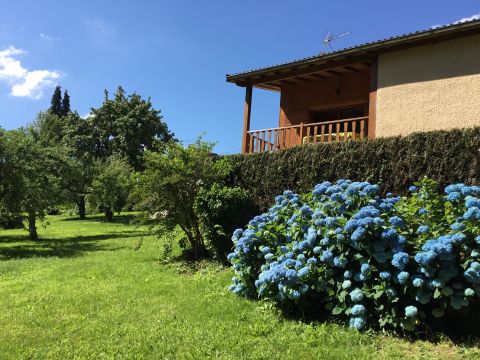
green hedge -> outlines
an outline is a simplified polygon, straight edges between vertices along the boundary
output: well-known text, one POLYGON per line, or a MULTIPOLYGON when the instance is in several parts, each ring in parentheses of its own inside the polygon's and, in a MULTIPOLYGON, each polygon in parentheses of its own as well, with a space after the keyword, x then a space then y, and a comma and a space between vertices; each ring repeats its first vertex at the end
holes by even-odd
POLYGON ((381 183, 384 191, 402 195, 411 183, 427 176, 438 181, 441 186, 458 182, 473 184, 480 182, 480 127, 468 129, 417 133, 404 137, 383 138, 370 141, 353 141, 337 143, 303 145, 277 152, 267 153, 229 156, 234 167, 229 180, 230 186, 239 186, 248 190, 260 208, 264 210, 271 205, 275 196, 288 189, 301 193, 306 192, 322 180, 334 181, 341 178, 381 183))

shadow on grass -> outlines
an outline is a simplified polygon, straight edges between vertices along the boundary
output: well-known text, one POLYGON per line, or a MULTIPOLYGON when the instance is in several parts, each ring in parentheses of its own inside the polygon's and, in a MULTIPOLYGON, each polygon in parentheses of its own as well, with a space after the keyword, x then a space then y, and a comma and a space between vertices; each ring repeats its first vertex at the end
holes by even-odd
POLYGON ((61 221, 76 221, 83 222, 81 221, 89 222, 87 221, 99 222, 107 224, 114 224, 116 223, 126 225, 131 225, 137 217, 137 215, 133 214, 124 214, 114 215, 113 220, 112 222, 105 222, 105 218, 104 215, 99 214, 97 215, 89 215, 85 220, 81 220, 76 216, 61 219, 61 221))
POLYGON ((30 241, 27 235, 15 235, 2 237, 0 240, 0 245, 7 243, 12 243, 12 246, 0 246, 0 261, 3 260, 38 257, 59 257, 63 258, 79 256, 86 252, 99 251, 113 251, 128 248, 127 246, 115 246, 102 244, 101 241, 123 238, 142 237, 142 233, 131 231, 86 236, 77 236, 60 239, 56 238, 42 238, 37 241, 30 241))

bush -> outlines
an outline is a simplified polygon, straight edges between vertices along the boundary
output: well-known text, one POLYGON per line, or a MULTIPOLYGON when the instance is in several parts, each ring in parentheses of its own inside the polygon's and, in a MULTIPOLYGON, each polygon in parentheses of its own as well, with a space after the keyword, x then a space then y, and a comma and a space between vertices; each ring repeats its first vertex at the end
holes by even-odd
POLYGON ((447 186, 445 196, 437 191, 435 182, 427 179, 410 188, 412 195, 401 199, 390 194, 380 198, 380 187, 366 182, 355 182, 340 180, 333 184, 326 182, 316 185, 311 193, 300 196, 288 190, 275 198, 275 205, 266 212, 250 221, 247 229, 234 231, 234 252, 228 255, 236 274, 230 289, 235 293, 253 297, 272 299, 282 306, 298 309, 304 312, 321 308, 332 316, 342 320, 359 330, 368 327, 395 330, 415 331, 450 314, 471 316, 473 307, 478 305, 480 293, 480 187, 460 184, 447 186))
POLYGON ((205 242, 200 229, 200 222, 194 208, 195 200, 199 192, 203 189, 208 189, 223 178, 230 170, 228 162, 224 159, 217 160, 212 154, 214 144, 198 139, 195 143, 185 147, 173 141, 163 145, 158 152, 146 152, 145 161, 145 169, 142 173, 138 173, 135 179, 135 188, 131 200, 136 203, 138 209, 146 211, 149 215, 162 214, 157 220, 161 228, 172 230, 178 225, 185 236, 184 240, 179 244, 186 250, 191 250, 191 255, 196 259, 204 257, 206 252, 205 242))
POLYGON ((209 190, 201 190, 195 200, 195 212, 196 212, 201 224, 202 231, 206 240, 208 249, 213 252, 216 258, 225 262, 227 254, 232 250, 233 246, 231 239, 234 229, 245 226, 252 217, 259 212, 246 191, 238 187, 234 188, 224 187, 216 184, 209 190))
POLYGON ((381 138, 374 140, 304 145, 269 153, 227 156, 232 160, 233 168, 229 185, 242 187, 248 191, 262 211, 267 210, 273 198, 285 189, 290 189, 298 193, 308 192, 316 184, 324 180, 333 181, 342 177, 358 181, 366 180, 373 183, 382 184, 382 193, 391 192, 402 195, 406 195, 406 190, 411 183, 426 176, 436 180, 442 186, 453 183, 463 182, 475 184, 480 182, 480 128, 468 129, 417 133, 404 137, 381 138))

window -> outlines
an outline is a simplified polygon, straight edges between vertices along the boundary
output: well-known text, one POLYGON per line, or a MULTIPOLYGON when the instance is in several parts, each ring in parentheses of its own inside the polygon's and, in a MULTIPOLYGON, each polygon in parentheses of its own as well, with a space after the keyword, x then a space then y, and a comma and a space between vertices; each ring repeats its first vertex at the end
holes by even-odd
POLYGON ((360 105, 341 107, 312 112, 311 121, 313 123, 330 121, 348 119, 353 118, 362 117, 366 116, 366 107, 365 103, 360 105))

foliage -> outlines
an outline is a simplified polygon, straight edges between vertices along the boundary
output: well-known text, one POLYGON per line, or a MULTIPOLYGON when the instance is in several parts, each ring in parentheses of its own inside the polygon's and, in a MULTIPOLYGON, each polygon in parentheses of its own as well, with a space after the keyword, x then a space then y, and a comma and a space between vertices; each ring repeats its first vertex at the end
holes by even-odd
POLYGON ((226 261, 226 256, 232 249, 233 245, 231 237, 235 229, 245 226, 252 217, 257 214, 257 208, 246 191, 237 187, 235 188, 223 187, 215 183, 211 189, 201 189, 195 200, 195 211, 200 221, 202 231, 207 242, 207 247, 214 253, 216 258, 222 261, 226 261))
MULTIPOLYGON (((40 242, 31 242, 21 230, 0 231, 0 271, 1 275, 0 300, 0 323, 9 325, 2 327, 0 350, 3 359, 97 359, 101 358, 178 359, 368 359, 479 359, 480 349, 474 342, 457 344, 446 338, 436 342, 404 340, 396 337, 356 332, 331 323, 307 323, 299 321, 284 321, 269 303, 245 301, 226 292, 225 288, 232 275, 231 270, 204 261, 196 270, 190 270, 185 262, 160 263, 156 261, 162 249, 156 237, 150 235, 149 227, 129 225, 133 214, 122 214, 112 223, 103 223, 103 217, 90 215, 82 222, 73 217, 59 216, 48 217, 49 227, 39 229, 40 242), (144 243, 138 251, 133 250, 143 235, 144 243)), ((173 258, 181 254, 177 241, 173 241, 173 258)), ((178 236, 175 231, 166 235, 173 240, 178 236)))
POLYGON ((147 152, 146 157, 145 170, 136 177, 136 189, 133 197, 139 209, 146 210, 152 215, 157 214, 161 223, 171 229, 178 225, 184 233, 195 258, 205 255, 205 242, 200 230, 200 225, 198 217, 194 210, 195 199, 202 189, 208 189, 216 182, 225 176, 229 170, 226 160, 216 160, 212 154, 213 145, 200 139, 195 143, 186 147, 172 141, 164 145, 159 152, 147 152))
POLYGON ((154 109, 150 100, 145 100, 135 93, 126 97, 123 88, 119 87, 113 99, 110 99, 106 90, 103 104, 98 109, 91 108, 91 115, 88 119, 92 126, 95 142, 95 155, 99 158, 106 158, 114 154, 118 156, 126 158, 130 165, 136 170, 141 170, 143 166, 143 155, 146 150, 155 150, 158 144, 171 140, 173 136, 160 114, 160 110, 154 109))
POLYGON ((435 183, 427 179, 411 188, 413 197, 401 199, 390 194, 383 198, 379 196, 379 186, 364 182, 338 181, 334 184, 326 182, 316 185, 312 192, 302 196, 286 191, 275 199, 275 205, 265 213, 251 220, 246 230, 236 230, 233 237, 235 249, 229 256, 236 273, 231 289, 235 293, 272 299, 285 306, 307 310, 323 308, 334 317, 349 322, 350 326, 357 329, 368 327, 396 330, 416 331, 426 324, 434 323, 448 313, 471 316, 479 302, 480 290, 480 187, 459 184, 447 186, 445 196, 435 191, 435 183))
POLYGON ((15 170, 17 166, 16 161, 15 154, 9 145, 7 136, 4 130, 0 129, 0 227, 9 228, 22 227, 22 210, 18 200, 21 196, 19 187, 17 186, 21 179, 19 173, 15 170))
POLYGON ((365 180, 381 184, 383 193, 392 192, 403 195, 410 184, 425 176, 437 180, 442 187, 452 183, 463 182, 473 184, 480 182, 480 128, 417 133, 403 137, 380 138, 375 140, 305 145, 271 153, 228 156, 232 159, 233 169, 229 185, 238 186, 247 190, 263 212, 270 206, 271 199, 285 189, 290 189, 299 193, 307 192, 317 183, 325 180, 332 181, 343 178, 359 181, 365 180))
POLYGON ((70 97, 67 90, 65 90, 64 94, 62 99, 61 87, 57 85, 54 90, 54 93, 52 94, 51 103, 49 110, 50 113, 56 116, 61 117, 67 116, 71 112, 70 105, 70 97))
POLYGON ((2 200, 3 212, 8 213, 14 218, 23 217, 27 218, 30 237, 33 241, 37 239, 36 219, 43 219, 48 209, 60 200, 60 194, 57 169, 58 161, 57 155, 53 149, 40 146, 27 130, 22 129, 7 132, 2 136, 5 156, 8 175, 4 178, 13 181, 5 188, 6 196, 2 200))
POLYGON ((29 131, 35 140, 40 146, 50 148, 55 150, 62 160, 59 164, 59 175, 60 186, 63 197, 67 202, 77 204, 81 220, 85 218, 85 197, 91 184, 93 178, 95 143, 92 124, 88 121, 83 119, 75 112, 69 112, 63 116, 57 116, 51 111, 39 113, 36 120, 30 128, 29 126, 29 131))
POLYGON ((91 186, 91 190, 87 198, 89 203, 95 208, 105 213, 105 220, 109 222, 113 220, 113 211, 118 211, 122 209, 125 204, 131 189, 131 179, 132 169, 125 159, 116 156, 112 156, 104 160, 97 160, 95 163, 95 172, 91 186))

